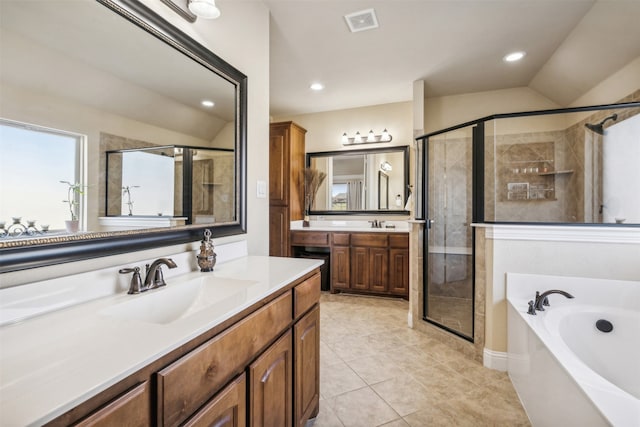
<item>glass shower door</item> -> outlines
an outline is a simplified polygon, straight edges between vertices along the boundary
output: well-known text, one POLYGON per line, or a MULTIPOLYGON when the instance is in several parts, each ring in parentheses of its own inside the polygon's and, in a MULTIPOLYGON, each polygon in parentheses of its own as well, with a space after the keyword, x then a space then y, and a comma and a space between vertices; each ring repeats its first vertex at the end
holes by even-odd
POLYGON ((424 318, 429 321, 468 339, 473 339, 474 298, 473 271, 472 193, 473 189, 473 155, 472 128, 465 128, 432 137, 427 141, 426 178, 426 211, 427 217, 426 260, 424 298, 424 318))

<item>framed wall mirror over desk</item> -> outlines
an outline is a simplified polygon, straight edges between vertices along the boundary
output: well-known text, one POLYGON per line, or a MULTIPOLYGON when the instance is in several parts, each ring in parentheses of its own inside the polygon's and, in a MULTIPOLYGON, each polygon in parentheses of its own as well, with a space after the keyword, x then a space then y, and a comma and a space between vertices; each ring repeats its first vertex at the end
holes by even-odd
POLYGON ((311 152, 306 154, 306 166, 327 173, 326 178, 318 190, 314 204, 308 214, 315 215, 408 215, 409 211, 405 209, 409 195, 409 146, 379 148, 324 152, 311 152))
POLYGON ((247 76, 162 18, 138 0, 51 0, 47 1, 0 1, 0 88, 3 100, 0 104, 0 151, 16 161, 4 161, 0 173, 0 273, 200 240, 205 229, 211 229, 214 237, 246 233, 246 140, 247 76), (120 160, 128 167, 107 173, 108 152, 113 166, 120 160), (104 227, 103 218, 118 216, 120 226, 104 227), (155 215, 171 219, 160 227, 157 221, 142 221, 155 215), (78 222, 77 232, 64 224, 73 218, 78 222), (164 189, 148 187, 165 181, 164 189), (160 206, 160 198, 168 199, 160 206))

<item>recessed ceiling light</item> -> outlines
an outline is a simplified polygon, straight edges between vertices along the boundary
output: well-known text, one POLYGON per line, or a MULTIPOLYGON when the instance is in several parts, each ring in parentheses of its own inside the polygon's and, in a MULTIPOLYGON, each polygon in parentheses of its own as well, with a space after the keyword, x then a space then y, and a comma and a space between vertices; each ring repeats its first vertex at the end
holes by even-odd
POLYGON ((209 108, 213 107, 216 104, 212 101, 208 100, 203 100, 201 103, 202 106, 209 108))
POLYGON ((320 83, 314 83, 310 85, 310 89, 314 90, 315 91, 319 91, 324 89, 324 85, 320 83))
POLYGON ((525 52, 521 51, 517 52, 515 52, 507 54, 503 59, 506 62, 513 62, 521 60, 526 54, 525 52))

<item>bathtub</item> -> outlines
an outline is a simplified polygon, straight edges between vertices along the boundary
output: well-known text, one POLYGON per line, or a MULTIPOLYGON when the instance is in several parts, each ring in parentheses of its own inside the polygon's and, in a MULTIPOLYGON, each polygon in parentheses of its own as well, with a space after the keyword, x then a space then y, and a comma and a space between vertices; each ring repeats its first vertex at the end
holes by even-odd
POLYGON ((507 273, 508 368, 509 376, 530 419, 534 426, 605 426, 640 427, 640 282, 507 273), (557 294, 549 295, 550 306, 535 316, 527 314, 528 301, 534 299, 536 290, 543 292, 551 289, 560 289, 571 293, 575 298, 569 299, 557 294), (599 319, 608 320, 613 326, 612 332, 601 332, 595 325, 599 319))

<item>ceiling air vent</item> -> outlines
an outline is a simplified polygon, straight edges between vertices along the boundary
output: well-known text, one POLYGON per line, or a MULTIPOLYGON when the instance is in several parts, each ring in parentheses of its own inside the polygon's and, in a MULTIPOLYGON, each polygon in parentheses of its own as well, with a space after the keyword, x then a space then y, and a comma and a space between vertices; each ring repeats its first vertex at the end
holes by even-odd
POLYGON ((372 29, 378 28, 378 22, 375 13, 374 9, 369 9, 345 15, 344 17, 351 32, 357 32, 372 29))

